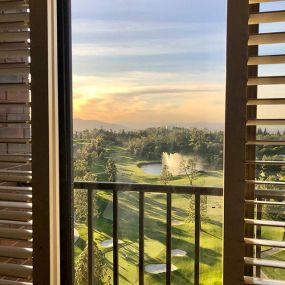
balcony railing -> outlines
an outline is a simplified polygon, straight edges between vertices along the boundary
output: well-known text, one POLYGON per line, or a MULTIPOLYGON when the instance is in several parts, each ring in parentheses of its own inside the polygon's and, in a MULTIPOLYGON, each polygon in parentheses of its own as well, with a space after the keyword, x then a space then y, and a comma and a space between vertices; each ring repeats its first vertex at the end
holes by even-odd
POLYGON ((187 194, 194 195, 195 199, 195 229, 194 238, 195 242, 194 259, 194 284, 198 285, 200 281, 200 233, 201 215, 200 206, 201 196, 223 196, 223 188, 190 186, 180 186, 141 184, 118 183, 104 182, 74 182, 74 189, 85 189, 88 193, 88 216, 87 220, 88 226, 88 284, 92 285, 94 273, 93 270, 94 266, 93 247, 93 232, 94 228, 93 219, 93 196, 95 190, 101 190, 111 192, 113 196, 113 285, 119 285, 119 250, 118 227, 118 194, 121 192, 135 192, 139 193, 139 263, 139 285, 144 285, 144 229, 144 219, 145 193, 162 193, 166 194, 166 284, 171 285, 171 247, 172 233, 171 229, 172 209, 172 194, 187 194))

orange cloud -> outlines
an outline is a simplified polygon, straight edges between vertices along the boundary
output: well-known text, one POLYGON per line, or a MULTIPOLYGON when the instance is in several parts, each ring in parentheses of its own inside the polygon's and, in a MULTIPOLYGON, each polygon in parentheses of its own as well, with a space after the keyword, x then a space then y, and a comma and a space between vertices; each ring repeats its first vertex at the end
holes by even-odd
POLYGON ((164 75, 160 73, 160 77, 155 78, 158 74, 145 74, 135 75, 133 74, 129 77, 112 78, 84 77, 76 77, 74 85, 74 118, 91 119, 112 123, 122 123, 126 122, 139 123, 159 123, 163 124, 205 121, 216 123, 224 122, 224 92, 222 84, 192 84, 187 82, 187 77, 184 81, 168 80, 169 74, 164 75), (142 81, 147 82, 143 84, 142 81))

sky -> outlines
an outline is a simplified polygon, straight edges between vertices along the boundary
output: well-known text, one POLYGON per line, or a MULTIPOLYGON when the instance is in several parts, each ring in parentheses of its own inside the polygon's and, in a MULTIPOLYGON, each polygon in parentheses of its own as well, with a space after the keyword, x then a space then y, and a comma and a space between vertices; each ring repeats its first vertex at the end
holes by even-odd
MULTIPOLYGON (((93 120, 130 126, 184 125, 188 123, 207 122, 224 124, 226 25, 226 0, 87 0, 72 0, 73 60, 73 82, 74 118, 93 120)), ((270 72, 270 69, 263 72, 270 72)))

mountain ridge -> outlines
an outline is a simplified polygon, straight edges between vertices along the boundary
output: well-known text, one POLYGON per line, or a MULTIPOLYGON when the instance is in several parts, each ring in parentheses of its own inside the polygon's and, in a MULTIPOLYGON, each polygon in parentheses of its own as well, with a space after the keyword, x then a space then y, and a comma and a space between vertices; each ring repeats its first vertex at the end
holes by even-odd
POLYGON ((189 123, 174 123, 166 125, 164 125, 157 123, 153 123, 152 125, 148 125, 141 123, 142 124, 131 123, 127 122, 122 124, 109 123, 101 121, 95 120, 88 120, 76 118, 73 121, 73 128, 74 132, 82 131, 88 129, 102 128, 103 129, 110 129, 118 131, 121 130, 133 130, 144 129, 152 127, 170 127, 168 128, 176 127, 193 128, 215 130, 215 131, 224 130, 224 124, 220 123, 199 122, 189 123))

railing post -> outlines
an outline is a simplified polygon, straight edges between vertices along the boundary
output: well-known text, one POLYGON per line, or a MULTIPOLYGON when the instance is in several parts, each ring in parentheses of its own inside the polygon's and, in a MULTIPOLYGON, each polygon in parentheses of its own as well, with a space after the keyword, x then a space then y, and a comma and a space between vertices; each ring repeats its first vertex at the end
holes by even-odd
POLYGON ((167 202, 166 207, 166 224, 167 228, 166 233, 166 284, 171 285, 171 266, 172 220, 172 193, 179 194, 195 195, 195 263, 194 270, 195 280, 194 284, 199 285, 200 246, 200 234, 201 220, 200 205, 201 195, 222 196, 223 193, 221 188, 209 187, 187 186, 154 185, 111 182, 78 182, 74 181, 74 189, 88 189, 88 242, 91 246, 88 251, 89 260, 88 261, 88 274, 89 280, 88 285, 91 285, 94 280, 94 274, 93 269, 95 263, 93 253, 93 206, 92 202, 93 198, 92 190, 103 190, 113 194, 113 284, 118 285, 119 281, 119 259, 118 226, 118 207, 119 203, 118 194, 120 192, 130 192, 135 193, 139 192, 139 285, 144 285, 144 225, 145 193, 165 193, 167 202))
POLYGON ((195 195, 195 253, 194 272, 194 283, 195 285, 199 285, 200 269, 200 230, 201 226, 200 203, 200 195, 201 194, 197 193, 195 195))
POLYGON ((113 283, 114 285, 118 285, 119 268, 118 253, 118 194, 116 189, 114 190, 113 191, 113 283))
POLYGON ((171 283, 171 240, 172 236, 171 221, 172 203, 172 196, 171 192, 168 192, 167 195, 167 224, 166 222, 167 227, 167 231, 166 248, 166 285, 170 285, 171 283))
POLYGON ((144 283, 144 193, 145 192, 141 191, 139 193, 139 285, 143 285, 144 283))
POLYGON ((93 190, 89 189, 88 192, 88 285, 92 285, 94 276, 93 277, 94 260, 94 256, 93 251, 94 253, 93 238, 93 190))

